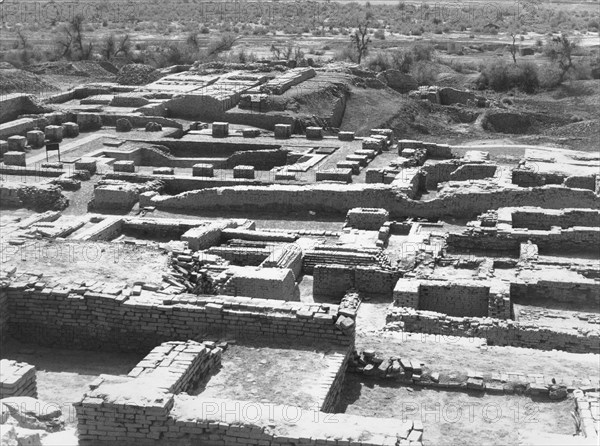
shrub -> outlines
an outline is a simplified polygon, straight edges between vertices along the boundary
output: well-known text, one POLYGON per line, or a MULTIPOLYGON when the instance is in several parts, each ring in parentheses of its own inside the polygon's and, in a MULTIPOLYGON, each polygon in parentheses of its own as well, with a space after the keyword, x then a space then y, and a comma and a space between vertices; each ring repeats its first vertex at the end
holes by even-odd
POLYGON ((357 63, 358 59, 358 56, 354 47, 349 46, 345 46, 335 51, 333 59, 339 61, 348 61, 352 62, 357 63))
POLYGON ((478 81, 479 88, 489 88, 499 92, 507 91, 511 89, 516 88, 524 92, 529 93, 535 92, 540 85, 537 66, 530 62, 518 65, 516 64, 510 64, 503 60, 498 60, 482 68, 480 77, 478 81))
POLYGON ((370 70, 378 72, 387 70, 391 68, 390 61, 386 54, 382 52, 378 52, 373 56, 369 57, 367 61, 367 66, 370 70))
POLYGON ((435 67, 431 62, 422 60, 415 63, 411 68, 410 73, 415 79, 419 85, 433 85, 436 83, 437 75, 435 67))
POLYGON ((374 33, 374 37, 381 40, 385 40, 385 32, 383 29, 379 29, 374 33))

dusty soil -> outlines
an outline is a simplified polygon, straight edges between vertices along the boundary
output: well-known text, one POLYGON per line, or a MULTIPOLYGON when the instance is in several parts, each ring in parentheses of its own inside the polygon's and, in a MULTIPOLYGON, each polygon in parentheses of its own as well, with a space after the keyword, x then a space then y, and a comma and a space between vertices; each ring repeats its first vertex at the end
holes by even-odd
POLYGON ((36 75, 20 69, 2 69, 0 72, 0 94, 4 95, 12 93, 29 93, 38 95, 42 95, 46 93, 58 91, 58 88, 54 85, 46 81, 40 77, 36 75))
POLYGON ((21 246, 7 248, 3 254, 3 268, 10 268, 15 265, 20 272, 44 273, 44 275, 56 279, 68 279, 72 282, 89 281, 98 281, 105 284, 114 283, 127 283, 132 284, 136 281, 151 281, 161 277, 167 266, 167 255, 157 250, 142 247, 132 248, 125 245, 97 242, 91 242, 82 243, 70 241, 57 241, 44 239, 33 241, 21 246))
POLYGON ((520 438, 524 433, 534 431, 571 435, 575 433, 575 427, 570 415, 574 405, 573 401, 568 399, 560 402, 533 401, 527 397, 511 396, 470 395, 458 392, 450 392, 427 389, 409 389, 393 385, 389 386, 373 381, 360 381, 358 375, 349 374, 346 378, 339 408, 346 413, 365 416, 390 417, 405 420, 420 420, 424 427, 423 443, 439 446, 446 445, 495 445, 518 446, 520 438))
POLYGON ((88 385, 101 374, 120 375, 127 375, 132 368, 143 358, 144 354, 85 351, 69 349, 46 348, 10 340, 3 345, 0 357, 29 363, 36 367, 36 374, 38 394, 39 399, 50 405, 61 408, 67 426, 76 426, 76 414, 72 404, 79 401, 84 392, 88 390, 88 385))
MULTIPOLYGON (((434 370, 447 372, 473 370, 485 373, 497 373, 518 372, 528 374, 544 374, 545 376, 589 378, 598 383, 600 374, 598 370, 599 354, 578 354, 559 351, 545 351, 516 347, 482 346, 486 341, 476 338, 443 337, 425 334, 370 332, 357 335, 356 345, 358 350, 373 349, 385 356, 394 355, 422 361, 434 370)), ((375 324, 383 322, 380 311, 372 314, 375 324)))
POLYGON ((200 394, 204 397, 211 397, 241 400, 263 400, 276 404, 288 404, 310 409, 314 408, 317 403, 314 386, 322 375, 328 372, 329 368, 325 359, 327 352, 318 347, 314 349, 290 349, 290 346, 246 346, 233 344, 223 353, 221 369, 206 382, 201 383, 194 394, 200 394))

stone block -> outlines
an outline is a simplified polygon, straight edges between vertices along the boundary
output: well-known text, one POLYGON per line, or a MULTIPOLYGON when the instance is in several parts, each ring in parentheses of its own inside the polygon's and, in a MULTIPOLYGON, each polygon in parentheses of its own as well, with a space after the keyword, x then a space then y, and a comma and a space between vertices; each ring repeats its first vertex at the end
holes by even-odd
POLYGON ((212 136, 215 137, 227 137, 229 134, 229 123, 227 122, 213 122, 212 127, 212 136))
POLYGON ((81 131, 90 131, 99 130, 102 126, 101 115, 94 113, 79 113, 77 116, 77 123, 81 131))
POLYGON ((27 140, 27 144, 33 148, 39 148, 44 146, 45 142, 45 134, 43 131, 39 130, 34 130, 27 132, 26 136, 27 140))
POLYGON ((27 139, 22 136, 16 135, 8 138, 8 151, 24 151, 27 143, 27 139))
POLYGON ((338 168, 334 168, 332 169, 328 169, 317 171, 316 176, 316 181, 338 181, 348 183, 352 183, 352 169, 346 168, 342 169, 338 168))
POLYGON ((63 124, 62 123, 63 131, 63 135, 70 138, 77 137, 79 134, 79 126, 77 123, 71 122, 67 122, 63 124))
POLYGON ((374 137, 371 137, 363 139, 362 144, 362 149, 367 150, 373 150, 377 152, 378 154, 382 152, 384 148, 385 143, 383 139, 373 138, 374 137))
POLYGON ((354 162, 358 162, 361 166, 365 167, 368 163, 370 159, 366 156, 362 155, 351 154, 346 156, 346 160, 349 161, 354 162))
POLYGON ((368 183, 383 183, 384 181, 384 174, 383 170, 379 169, 367 169, 365 175, 365 182, 368 183))
POLYGON ((353 161, 347 160, 345 161, 341 161, 336 164, 336 167, 341 169, 345 169, 349 168, 352 169, 353 176, 354 175, 358 175, 360 171, 360 163, 357 161, 353 161))
POLYGON ((240 165, 233 168, 233 174, 234 178, 239 178, 254 179, 255 177, 255 171, 253 166, 240 165))
POLYGON ((275 138, 282 139, 287 139, 291 137, 292 132, 292 128, 291 124, 276 124, 274 127, 274 134, 275 138))
POLYGON ((202 163, 198 163, 198 164, 193 165, 192 175, 194 176, 201 177, 213 177, 214 175, 214 169, 213 165, 209 164, 202 163))
POLYGON ((76 161, 75 164, 75 169, 78 170, 86 170, 90 172, 92 174, 96 173, 97 166, 96 162, 96 158, 92 157, 83 157, 76 161))
POLYGON ((244 138, 254 138, 260 136, 260 131, 259 129, 255 129, 247 128, 249 129, 244 129, 242 130, 242 134, 244 138))
POLYGON ((113 165, 113 170, 116 172, 135 172, 135 165, 134 161, 124 160, 120 161, 115 161, 113 165))
POLYGON ((8 166, 8 165, 26 167, 26 156, 25 152, 15 151, 9 151, 4 154, 4 164, 8 166))
POLYGON ((58 142, 62 141, 63 137, 63 127, 61 126, 50 125, 45 127, 45 138, 52 142, 58 142))
POLYGON ((320 127, 307 127, 306 130, 306 138, 309 139, 315 139, 313 140, 322 139, 323 137, 323 129, 320 127))
POLYGON ((338 139, 341 141, 353 141, 355 136, 355 132, 344 131, 340 131, 338 134, 338 139))
POLYGON ((128 119, 124 118, 121 118, 116 120, 116 131, 119 132, 127 132, 131 131, 133 127, 131 123, 128 119))
POLYGON ((296 176, 294 172, 285 171, 275 172, 275 180, 286 181, 294 181, 296 180, 296 176))
POLYGON ((145 126, 145 131, 148 132, 155 132, 162 131, 162 126, 160 123, 154 122, 148 122, 145 126))

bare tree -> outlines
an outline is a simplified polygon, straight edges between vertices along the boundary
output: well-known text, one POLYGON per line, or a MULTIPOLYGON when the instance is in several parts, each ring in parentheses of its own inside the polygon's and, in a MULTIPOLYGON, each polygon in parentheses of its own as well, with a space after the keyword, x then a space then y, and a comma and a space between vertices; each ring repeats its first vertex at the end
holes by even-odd
POLYGON ((516 64, 517 62, 516 55, 518 50, 517 47, 516 43, 517 33, 513 31, 510 35, 512 39, 512 44, 511 44, 509 49, 513 59, 513 63, 516 64))
POLYGON ((118 42, 114 34, 110 34, 110 35, 106 37, 103 48, 100 51, 106 60, 110 60, 111 58, 120 56, 124 57, 128 57, 131 51, 131 44, 130 35, 128 34, 122 35, 118 42))
POLYGON ((62 57, 73 58, 74 53, 78 53, 79 58, 85 60, 89 59, 92 55, 93 45, 92 41, 86 44, 84 42, 84 17, 82 14, 78 14, 71 19, 63 29, 63 36, 56 42, 61 50, 62 48, 62 57))
POLYGON ((579 46, 577 41, 569 38, 566 34, 562 34, 559 36, 554 36, 548 43, 545 49, 545 53, 549 58, 552 61, 558 65, 560 72, 559 82, 562 83, 568 72, 575 68, 573 60, 574 53, 575 53, 579 46))
POLYGON ((222 36, 219 40, 211 42, 208 46, 206 56, 209 57, 231 49, 237 40, 241 39, 243 36, 235 36, 231 34, 227 34, 222 36))
POLYGON ((368 34, 369 21, 367 17, 364 22, 357 24, 357 28, 351 36, 351 41, 352 45, 356 50, 358 56, 357 60, 360 65, 363 57, 367 54, 368 50, 368 46, 371 41, 370 37, 368 34))

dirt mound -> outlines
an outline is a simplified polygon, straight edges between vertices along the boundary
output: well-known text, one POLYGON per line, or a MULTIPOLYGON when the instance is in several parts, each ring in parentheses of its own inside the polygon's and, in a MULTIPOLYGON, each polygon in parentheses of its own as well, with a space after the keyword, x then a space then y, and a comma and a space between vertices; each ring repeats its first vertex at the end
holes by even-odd
POLYGON ((490 110, 484 115, 482 122, 483 129, 493 132, 516 134, 523 134, 529 132, 533 123, 531 118, 526 114, 511 111, 497 110, 490 110))
POLYGON ((47 62, 28 66, 26 70, 38 75, 55 75, 68 76, 91 77, 98 79, 113 79, 118 70, 113 65, 108 62, 81 61, 67 62, 62 60, 57 62, 47 62))
POLYGON ((287 71, 287 67, 279 65, 272 66, 265 63, 237 63, 215 62, 209 62, 203 63, 196 61, 189 70, 201 74, 212 74, 225 73, 233 71, 269 72, 282 72, 287 71))
POLYGON ((584 120, 586 121, 577 122, 550 129, 543 134, 550 136, 565 137, 590 138, 598 140, 600 139, 600 122, 597 120, 584 120))
POLYGON ((38 76, 26 71, 18 69, 3 69, 0 78, 0 94, 21 93, 31 93, 38 94, 57 90, 56 87, 46 82, 38 76))
POLYGON ((377 78, 386 84, 391 88, 401 93, 407 93, 418 88, 418 83, 411 75, 403 73, 398 70, 393 69, 389 69, 377 75, 377 78))
POLYGON ((436 80, 437 85, 443 87, 452 87, 461 89, 465 88, 474 89, 476 86, 477 80, 480 75, 478 72, 469 73, 447 72, 442 72, 437 75, 436 80))
POLYGON ((161 77, 161 73, 152 66, 141 64, 129 64, 123 66, 119 71, 117 75, 117 83, 125 85, 143 85, 154 82, 161 77))

